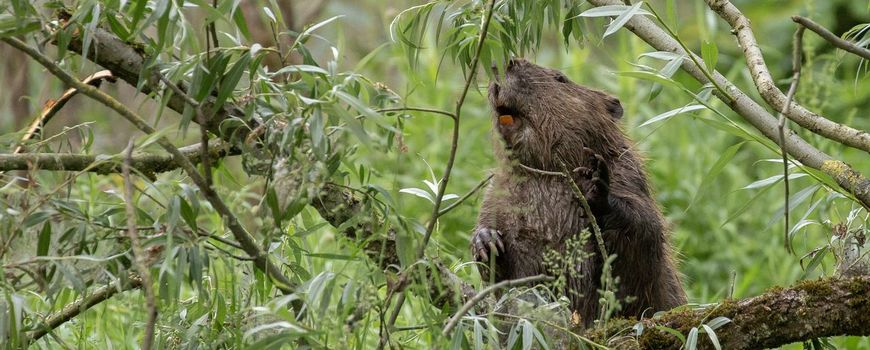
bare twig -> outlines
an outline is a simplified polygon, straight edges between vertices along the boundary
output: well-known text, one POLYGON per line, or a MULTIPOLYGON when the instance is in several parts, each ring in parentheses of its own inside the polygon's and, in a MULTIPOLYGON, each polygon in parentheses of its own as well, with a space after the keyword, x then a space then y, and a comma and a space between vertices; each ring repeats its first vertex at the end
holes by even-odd
POLYGON ((539 175, 556 176, 565 177, 566 175, 567 174, 561 172, 549 171, 535 168, 519 163, 518 166, 524 170, 534 173, 541 174, 539 175))
POLYGON ((464 304, 450 319, 442 331, 443 336, 447 337, 459 322, 461 318, 480 302, 490 294, 498 290, 506 288, 510 288, 538 282, 555 280, 553 277, 545 275, 536 275, 533 276, 509 280, 505 280, 492 285, 482 290, 464 304))
POLYGON ((50 332, 63 324, 94 306, 106 300, 119 293, 142 287, 142 280, 136 276, 131 276, 125 283, 118 285, 113 284, 100 287, 91 294, 80 299, 65 306, 58 312, 45 319, 38 328, 38 329, 27 334, 30 343, 37 341, 50 332))
POLYGON ((804 27, 798 27, 794 35, 793 44, 793 61, 792 59, 793 73, 792 80, 788 91, 784 108, 778 115, 779 143, 781 151, 783 167, 784 191, 785 191, 784 200, 784 243, 786 250, 790 253, 794 254, 789 237, 789 211, 790 207, 789 198, 788 159, 788 155, 785 146, 785 135, 787 128, 787 121, 785 117, 788 113, 799 83, 801 74, 802 48, 803 50, 802 40, 804 27))
MULTIPOLYGON (((453 133, 450 152, 443 176, 439 184, 438 192, 434 201, 433 210, 422 241, 418 247, 416 256, 418 260, 424 256, 426 246, 427 246, 438 220, 441 205, 453 167, 457 151, 460 132, 460 122, 462 109, 468 92, 476 76, 480 56, 487 34, 494 7, 495 0, 490 0, 485 11, 476 49, 470 65, 470 70, 465 82, 463 89, 457 101, 453 115, 454 123, 453 133)), ((387 323, 388 328, 394 325, 405 299, 404 294, 400 293, 393 310, 387 323)), ((395 293, 391 293, 387 298, 386 304, 389 305, 390 297, 395 293)), ((405 285, 405 283, 398 283, 399 287, 405 285)), ((406 278, 407 274, 403 274, 402 279, 406 278)))
POLYGON ((209 140, 207 127, 208 121, 202 109, 202 105, 190 96, 182 89, 159 72, 153 73, 158 76, 161 81, 175 94, 181 96, 185 102, 193 108, 197 122, 200 126, 201 139, 200 144, 200 161, 202 164, 204 171, 204 176, 210 187, 212 185, 211 164, 211 160, 209 156, 209 140))
MULTIPOLYGON (((18 146, 11 152, 14 154, 20 153, 24 148, 24 143, 32 139, 52 119, 55 114, 63 108, 68 101, 79 92, 75 89, 71 88, 66 90, 57 100, 51 100, 47 101, 41 113, 34 120, 27 129, 18 146)), ((84 83, 98 87, 104 79, 114 83, 116 79, 109 70, 102 70, 91 75, 81 81, 84 83)))
MULTIPOLYGON (((213 207, 224 219, 225 223, 247 254, 255 258, 255 266, 265 273, 275 284, 278 289, 285 293, 292 293, 294 285, 269 258, 262 250, 258 243, 242 225, 216 192, 207 183, 188 158, 165 137, 159 137, 156 142, 164 149, 171 154, 201 191, 204 197, 211 203, 213 207)), ((11 37, 2 37, 1 40, 26 53, 66 84, 74 87, 84 94, 114 110, 146 134, 152 134, 157 131, 138 115, 126 106, 107 94, 89 85, 80 82, 36 50, 18 39, 11 37)))
POLYGON ((393 108, 385 108, 377 110, 377 112, 382 113, 388 112, 411 111, 425 112, 443 115, 455 120, 456 118, 455 114, 447 111, 429 108, 413 107, 395 107, 393 108))
POLYGON ((560 160, 560 165, 563 171, 562 175, 567 178, 574 193, 580 202, 584 210, 592 228, 602 259, 607 260, 609 256, 606 249, 602 233, 596 219, 588 202, 579 187, 574 180, 571 172, 564 163, 560 160))
MULTIPOLYGON (((830 156, 809 144, 794 132, 788 132, 786 136, 786 150, 799 165, 806 166, 820 171, 832 177, 845 192, 852 195, 865 207, 870 208, 870 180, 847 164, 830 156)), ((779 139, 776 119, 766 109, 753 100, 727 79, 715 70, 712 75, 715 80, 728 91, 727 96, 724 92, 714 89, 713 94, 723 101, 732 109, 770 140, 775 140, 779 139)), ((633 16, 624 26, 657 50, 689 55, 694 55, 694 53, 684 51, 677 41, 670 36, 650 20, 642 16, 633 16)), ((703 84, 710 83, 704 73, 692 62, 684 62, 681 68, 695 79, 703 84)), ((621 5, 619 0, 590 0, 594 6, 621 5)))
POLYGON ((450 205, 439 212, 438 217, 442 216, 446 214, 461 204, 471 196, 478 192, 484 186, 489 183, 489 181, 493 178, 494 174, 491 174, 481 181, 470 191, 455 201, 450 205))
POLYGON ((799 16, 792 16, 792 20, 802 26, 818 34, 820 37, 829 42, 836 47, 856 55, 866 60, 870 60, 870 49, 858 46, 851 42, 843 39, 834 34, 822 26, 811 20, 811 19, 799 16))
POLYGON ((146 259, 144 251, 138 236, 137 225, 137 216, 136 209, 134 205, 134 189, 130 174, 134 144, 131 138, 126 150, 122 170, 125 186, 124 196, 126 204, 127 226, 127 234, 131 243, 131 249, 133 256, 133 263, 142 281, 142 286, 145 296, 147 315, 147 319, 141 349, 150 350, 152 345, 154 336, 154 331, 157 315, 157 307, 149 270, 146 264, 146 259))
POLYGON ((705 0, 711 9, 728 22, 735 32, 738 41, 742 47, 753 80, 760 94, 768 104, 778 111, 787 111, 786 116, 799 125, 817 134, 851 147, 870 152, 870 133, 855 129, 835 122, 821 115, 808 110, 799 104, 788 101, 787 97, 777 87, 770 74, 761 51, 755 38, 748 19, 728 0, 705 0), (792 104, 787 109, 786 104, 792 104))

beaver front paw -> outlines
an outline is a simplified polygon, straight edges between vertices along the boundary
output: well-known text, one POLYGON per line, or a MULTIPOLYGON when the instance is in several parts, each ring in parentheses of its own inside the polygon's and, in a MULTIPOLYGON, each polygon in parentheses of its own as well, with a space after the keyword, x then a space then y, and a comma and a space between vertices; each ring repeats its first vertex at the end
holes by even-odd
POLYGON ((609 195, 610 179, 610 170, 605 159, 588 147, 584 147, 583 151, 585 159, 589 159, 588 163, 591 167, 579 167, 575 169, 575 173, 579 175, 578 184, 585 198, 596 216, 609 212, 610 208, 608 199, 609 195))
POLYGON ((494 252, 496 257, 497 256, 505 251, 504 245, 501 239, 502 232, 497 230, 484 227, 475 229, 471 239, 471 245, 472 255, 476 261, 489 262, 490 254, 494 252))

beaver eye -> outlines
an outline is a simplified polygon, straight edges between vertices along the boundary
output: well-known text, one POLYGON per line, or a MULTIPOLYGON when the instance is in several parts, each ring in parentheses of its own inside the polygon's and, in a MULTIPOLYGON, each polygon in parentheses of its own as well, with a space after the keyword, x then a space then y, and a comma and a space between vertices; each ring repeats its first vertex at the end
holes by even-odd
POLYGON ((555 80, 561 83, 568 83, 568 81, 567 77, 562 74, 558 74, 555 76, 555 80))

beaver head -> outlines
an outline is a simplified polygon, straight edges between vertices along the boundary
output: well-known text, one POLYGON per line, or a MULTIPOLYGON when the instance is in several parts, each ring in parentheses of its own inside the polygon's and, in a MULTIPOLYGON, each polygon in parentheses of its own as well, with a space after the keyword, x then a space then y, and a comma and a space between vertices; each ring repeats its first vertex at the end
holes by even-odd
POLYGON ((581 152, 585 146, 606 157, 610 155, 616 156, 628 142, 618 125, 618 119, 622 117, 623 110, 619 100, 605 93, 576 84, 559 71, 539 66, 522 59, 515 58, 508 61, 503 78, 493 67, 496 78, 489 85, 489 99, 493 112, 493 125, 506 152, 499 155, 531 167, 553 171, 560 171, 559 160, 576 167, 583 161, 581 152))

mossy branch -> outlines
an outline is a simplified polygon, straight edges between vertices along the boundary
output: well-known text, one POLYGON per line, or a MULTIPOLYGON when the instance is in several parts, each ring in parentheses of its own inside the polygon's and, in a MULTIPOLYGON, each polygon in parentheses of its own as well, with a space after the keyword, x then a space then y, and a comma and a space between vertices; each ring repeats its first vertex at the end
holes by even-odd
MULTIPOLYGON (((589 334, 590 338, 604 344, 625 349, 680 349, 683 345, 677 337, 666 331, 662 326, 687 335, 693 327, 701 328, 705 322, 722 316, 732 320, 714 331, 723 349, 752 349, 773 348, 783 345, 821 337, 842 336, 870 336, 870 276, 840 279, 833 278, 801 282, 790 288, 777 288, 758 296, 739 300, 727 300, 712 308, 700 310, 680 309, 670 311, 656 318, 640 321, 644 329, 640 336, 628 335, 603 339, 602 334, 627 334, 637 322, 625 320, 611 323, 609 329, 595 329, 589 334)), ((712 344, 706 335, 700 334, 698 338, 698 349, 713 349, 712 344)))
MULTIPOLYGON (((25 170, 66 171, 86 171, 102 174, 121 173, 121 160, 120 155, 89 155, 58 153, 22 153, 20 154, 0 154, 0 171, 25 170)), ((152 178, 157 174, 174 170, 180 168, 181 164, 168 154, 146 154, 141 153, 132 155, 131 166, 140 173, 152 178)), ((210 159, 215 160, 227 156, 239 154, 239 150, 230 148, 225 143, 212 141, 208 150, 210 159)), ((190 159, 193 164, 199 163, 202 158, 197 156, 201 153, 201 143, 180 148, 180 152, 190 159)))
POLYGON ((35 342, 53 330, 94 306, 110 298, 119 293, 142 287, 142 280, 137 276, 131 276, 126 281, 119 285, 112 284, 101 287, 96 290, 91 294, 80 299, 65 306, 58 312, 45 319, 36 330, 27 334, 28 338, 27 343, 35 342))

